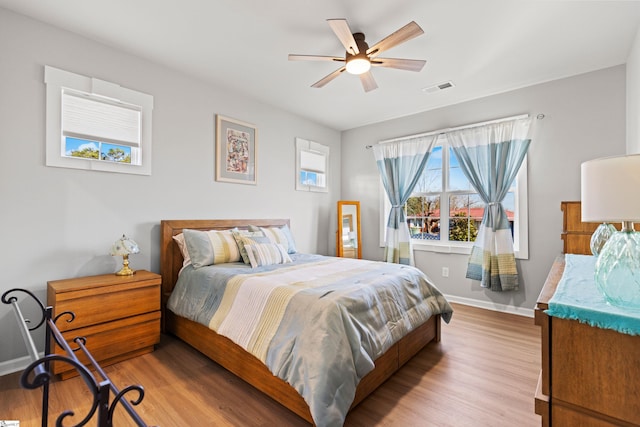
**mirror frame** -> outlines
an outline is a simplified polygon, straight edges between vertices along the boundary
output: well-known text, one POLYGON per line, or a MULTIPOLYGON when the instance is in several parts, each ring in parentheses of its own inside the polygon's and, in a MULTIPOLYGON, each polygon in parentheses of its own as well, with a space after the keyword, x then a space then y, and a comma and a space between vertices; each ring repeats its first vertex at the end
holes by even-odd
POLYGON ((344 257, 344 248, 342 244, 343 238, 343 206, 355 206, 355 218, 351 217, 352 225, 355 229, 356 235, 356 245, 357 243, 355 258, 360 259, 362 258, 360 215, 360 201, 337 201, 337 220, 336 249, 336 257, 344 257))

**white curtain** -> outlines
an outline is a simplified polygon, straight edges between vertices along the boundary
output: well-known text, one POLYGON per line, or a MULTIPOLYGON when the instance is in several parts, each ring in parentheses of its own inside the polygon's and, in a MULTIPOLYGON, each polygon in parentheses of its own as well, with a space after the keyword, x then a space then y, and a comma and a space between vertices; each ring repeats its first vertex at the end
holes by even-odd
POLYGON ((530 145, 530 117, 477 126, 447 133, 447 137, 459 161, 461 168, 485 204, 483 219, 469 261, 466 277, 475 280, 479 280, 481 285, 495 291, 518 290, 519 283, 513 247, 512 230, 502 203, 514 180, 530 145))
POLYGON ((413 253, 411 247, 411 239, 405 216, 404 205, 411 194, 426 165, 428 158, 438 136, 438 134, 378 144, 372 147, 385 191, 392 206, 387 223, 384 260, 388 262, 413 265, 413 253))

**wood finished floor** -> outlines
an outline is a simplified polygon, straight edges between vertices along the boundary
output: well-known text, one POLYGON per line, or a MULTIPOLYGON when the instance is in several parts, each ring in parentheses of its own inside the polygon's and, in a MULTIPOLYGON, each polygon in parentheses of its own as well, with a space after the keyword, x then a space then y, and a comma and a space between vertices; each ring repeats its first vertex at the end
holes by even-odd
MULTIPOLYGON (((442 324, 442 342, 430 344, 348 415, 345 426, 469 426, 514 427, 539 426, 541 421, 534 411, 534 393, 540 366, 539 328, 533 325, 533 319, 489 311, 456 304, 453 319, 449 325, 442 324)), ((306 422, 173 337, 164 336, 156 351, 106 368, 106 372, 120 389, 131 384, 143 384, 146 394, 137 410, 148 424, 167 427, 234 426, 309 426, 306 422)), ((0 377, 0 420, 21 420, 21 427, 40 426, 41 391, 20 389, 17 373, 0 377)), ((58 416, 62 410, 72 408, 83 417, 89 404, 73 406, 72 402, 87 402, 88 394, 79 378, 53 382, 49 413, 58 416)), ((113 420, 116 427, 136 425, 127 418, 124 410, 119 407, 113 420)), ((49 425, 55 425, 51 415, 49 425)), ((76 424, 82 417, 74 417, 76 424)), ((71 425, 67 419, 64 425, 71 425)))

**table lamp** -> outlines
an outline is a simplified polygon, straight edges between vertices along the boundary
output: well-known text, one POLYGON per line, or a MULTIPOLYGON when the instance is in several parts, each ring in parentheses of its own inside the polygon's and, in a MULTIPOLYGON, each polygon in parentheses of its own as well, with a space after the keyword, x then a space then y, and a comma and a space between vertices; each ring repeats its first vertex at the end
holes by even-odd
POLYGON ((123 256, 123 266, 121 270, 116 273, 116 275, 121 276, 127 276, 132 275, 136 272, 129 267, 129 259, 128 261, 129 254, 134 254, 139 253, 139 247, 135 241, 127 237, 123 233, 123 236, 114 243, 111 249, 111 256, 123 256))
POLYGON ((613 234, 617 231, 615 227, 611 224, 606 222, 602 222, 596 229, 592 235, 590 241, 590 248, 593 255, 598 256, 602 249, 604 245, 613 234))
POLYGON ((596 262, 595 273, 596 286, 609 304, 627 309, 640 310, 640 234, 634 230, 633 221, 640 221, 640 198, 638 192, 640 188, 640 154, 595 159, 581 164, 581 208, 582 220, 586 222, 622 222, 622 229, 613 233, 603 246, 596 262))

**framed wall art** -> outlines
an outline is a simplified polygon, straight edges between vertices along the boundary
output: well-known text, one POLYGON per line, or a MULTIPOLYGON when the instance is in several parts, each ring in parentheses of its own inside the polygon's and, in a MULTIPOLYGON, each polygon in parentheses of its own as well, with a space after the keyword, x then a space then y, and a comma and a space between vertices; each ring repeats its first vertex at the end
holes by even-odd
POLYGON ((257 130, 255 126, 251 124, 219 115, 216 115, 216 181, 239 183, 256 185, 257 181, 256 169, 257 161, 257 130))

